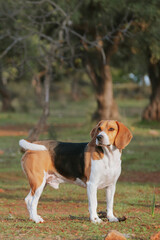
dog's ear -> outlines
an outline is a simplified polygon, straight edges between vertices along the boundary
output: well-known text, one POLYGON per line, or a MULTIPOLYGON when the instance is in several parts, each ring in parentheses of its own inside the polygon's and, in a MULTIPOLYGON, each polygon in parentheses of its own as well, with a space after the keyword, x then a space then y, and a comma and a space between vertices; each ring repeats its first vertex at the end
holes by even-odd
POLYGON ((123 124, 117 121, 116 122, 118 126, 118 131, 117 135, 115 139, 115 146, 119 149, 124 149, 130 142, 133 136, 132 135, 132 134, 128 128, 123 124))
POLYGON ((104 121, 105 120, 101 120, 91 131, 90 134, 91 138, 94 138, 95 134, 96 135, 98 128, 104 121))
POLYGON ((91 138, 93 138, 95 134, 97 128, 95 127, 91 130, 90 134, 91 138))

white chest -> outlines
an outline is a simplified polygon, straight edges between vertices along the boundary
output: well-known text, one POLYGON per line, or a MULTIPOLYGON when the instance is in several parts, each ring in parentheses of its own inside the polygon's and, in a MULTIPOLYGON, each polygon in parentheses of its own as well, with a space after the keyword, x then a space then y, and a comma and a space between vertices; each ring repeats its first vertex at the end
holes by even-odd
POLYGON ((108 151, 110 150, 106 148, 104 148, 104 154, 105 152, 103 159, 99 160, 91 160, 91 173, 89 182, 90 181, 95 183, 93 184, 96 184, 98 189, 101 189, 113 184, 114 183, 115 183, 120 175, 121 171, 121 155, 120 151, 116 148, 112 146, 111 145, 112 150, 111 148, 112 151, 108 151))

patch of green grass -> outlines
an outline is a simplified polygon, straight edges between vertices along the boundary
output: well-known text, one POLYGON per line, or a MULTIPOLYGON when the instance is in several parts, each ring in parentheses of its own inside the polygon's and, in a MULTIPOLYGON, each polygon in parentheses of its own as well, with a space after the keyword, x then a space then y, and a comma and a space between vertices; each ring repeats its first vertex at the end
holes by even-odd
POLYGON ((38 120, 39 116, 40 116, 41 112, 42 111, 39 110, 32 112, 29 113, 19 112, 11 113, 13 112, 5 113, 6 112, 1 113, 0 120, 0 126, 4 126, 9 125, 14 126, 15 124, 15 126, 24 124, 29 125, 35 124, 38 120))
MULTIPOLYGON (((158 203, 160 202, 159 185, 154 183, 155 191, 153 188, 153 183, 136 183, 122 182, 118 181, 115 197, 114 211, 117 216, 121 217, 125 215, 128 219, 124 222, 116 223, 110 223, 105 220, 101 225, 95 225, 89 222, 88 204, 86 190, 74 185, 60 185, 60 190, 55 190, 50 187, 45 188, 39 203, 38 212, 46 221, 42 224, 36 224, 30 221, 24 200, 29 191, 29 186, 21 168, 20 160, 22 155, 19 151, 18 140, 26 136, 9 136, 7 137, 0 137, 0 150, 4 150, 4 154, 0 156, 0 239, 61 239, 102 240, 109 230, 114 229, 129 235, 129 239, 149 239, 152 234, 160 231, 159 218, 160 211, 158 203), (155 193, 155 201, 154 216, 152 216, 153 198, 153 189, 155 193)), ((123 151, 122 158, 122 163, 123 175, 129 171, 134 173, 143 172, 147 173, 160 171, 160 163, 159 165, 160 153, 159 149, 160 143, 160 130, 159 125, 154 123, 146 124, 140 121, 140 115, 146 103, 146 99, 141 102, 136 100, 128 101, 120 100, 119 103, 122 120, 133 132, 133 139, 127 148, 123 151), (152 134, 149 129, 156 130, 156 135, 152 134)), ((65 103, 55 101, 51 107, 51 113, 48 121, 52 126, 47 134, 42 135, 41 138, 46 139, 55 136, 57 140, 66 141, 81 142, 90 140, 90 132, 94 124, 90 120, 91 114, 95 109, 95 101, 81 101, 77 103, 73 102, 65 103)), ((10 125, 17 127, 24 124, 34 125, 37 121, 41 113, 39 109, 34 110, 32 109, 27 113, 2 113, 0 119, 1 126, 10 125)), ((103 211, 106 209, 105 196, 105 189, 98 191, 98 211, 103 211)))
MULTIPOLYGON (((100 225, 95 225, 89 222, 88 206, 86 190, 77 186, 71 185, 62 185, 59 190, 51 190, 51 187, 46 188, 42 196, 39 204, 38 211, 45 219, 45 223, 41 224, 36 224, 29 221, 29 217, 23 200, 27 193, 27 187, 24 186, 25 179, 18 180, 23 185, 21 192, 19 186, 13 190, 11 186, 4 195, 3 194, 0 200, 0 208, 1 214, 0 219, 1 237, 8 236, 12 239, 19 236, 20 240, 23 235, 25 239, 33 239, 30 237, 38 237, 38 239, 43 239, 43 237, 54 237, 59 236, 65 239, 103 239, 103 237, 109 230, 114 229, 126 234, 139 236, 138 237, 146 240, 154 232, 158 231, 159 221, 159 213, 158 209, 155 209, 155 215, 153 219, 151 216, 151 210, 153 189, 149 184, 143 185, 122 183, 118 183, 115 198, 114 210, 117 216, 123 217, 123 215, 127 216, 126 222, 116 223, 110 223, 106 220, 100 225), (74 219, 70 218, 70 215, 74 216, 74 219), (19 194, 16 193, 20 191, 19 194)), ((105 210, 106 206, 105 199, 105 191, 101 189, 98 193, 98 202, 99 200, 98 210, 105 210)), ((157 203, 160 199, 158 194, 156 194, 157 203)))

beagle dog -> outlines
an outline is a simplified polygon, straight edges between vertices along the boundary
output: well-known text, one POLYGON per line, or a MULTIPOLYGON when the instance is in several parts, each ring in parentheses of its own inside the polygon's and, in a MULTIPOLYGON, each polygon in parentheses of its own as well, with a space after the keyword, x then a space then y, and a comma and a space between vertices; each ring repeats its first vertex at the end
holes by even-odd
POLYGON ((128 128, 123 124, 117 121, 111 120, 101 120, 91 132, 91 141, 88 143, 67 143, 50 140, 38 141, 31 143, 23 139, 19 141, 19 145, 25 152, 21 161, 22 167, 28 179, 31 188, 29 193, 25 199, 26 204, 30 215, 30 219, 37 223, 45 221, 37 213, 37 208, 38 202, 44 188, 48 184, 55 189, 59 189, 59 184, 65 182, 77 184, 82 187, 86 187, 87 191, 89 206, 90 220, 94 223, 99 223, 102 221, 97 214, 97 189, 106 189, 107 211, 107 217, 110 222, 117 222, 118 218, 113 215, 113 204, 116 184, 121 172, 121 157, 122 151, 129 143, 131 141, 132 135, 128 128))

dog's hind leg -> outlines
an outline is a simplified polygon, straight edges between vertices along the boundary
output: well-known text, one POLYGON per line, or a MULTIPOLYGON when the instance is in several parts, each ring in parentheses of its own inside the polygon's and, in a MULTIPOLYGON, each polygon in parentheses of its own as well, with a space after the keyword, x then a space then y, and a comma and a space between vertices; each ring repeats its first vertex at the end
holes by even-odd
MULTIPOLYGON (((37 208, 39 199, 42 193, 46 183, 46 174, 44 173, 43 181, 42 182, 40 186, 33 191, 33 188, 31 193, 32 197, 33 198, 31 198, 27 196, 28 203, 27 207, 29 207, 30 219, 32 219, 34 222, 39 223, 44 221, 41 216, 40 217, 37 213, 37 208)), ((35 189, 35 186, 34 187, 35 189)))
POLYGON ((48 170, 54 170, 52 165, 52 161, 50 155, 48 151, 27 151, 24 155, 22 159, 22 167, 28 179, 30 186, 31 190, 29 194, 27 196, 25 200, 30 215, 30 219, 31 219, 37 223, 42 222, 43 222, 43 220, 37 213, 37 207, 39 199, 41 195, 46 184, 46 181, 48 170))
POLYGON ((27 206, 27 208, 29 212, 29 213, 31 217, 31 205, 33 197, 31 193, 31 189, 29 193, 26 197, 25 200, 25 202, 27 206))

